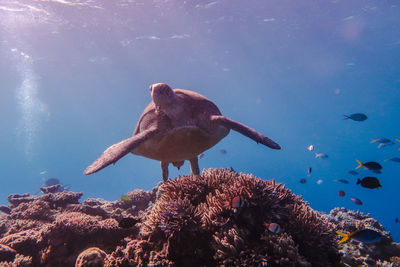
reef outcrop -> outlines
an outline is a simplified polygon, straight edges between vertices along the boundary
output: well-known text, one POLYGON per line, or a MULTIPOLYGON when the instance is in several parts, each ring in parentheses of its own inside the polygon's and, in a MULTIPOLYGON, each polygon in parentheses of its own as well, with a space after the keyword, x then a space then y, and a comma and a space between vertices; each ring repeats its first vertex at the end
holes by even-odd
POLYGON ((160 184, 151 191, 137 190, 129 192, 119 201, 106 201, 102 199, 87 199, 80 204, 82 194, 68 191, 58 192, 54 188, 42 189, 43 195, 16 194, 9 196, 9 206, 0 215, 0 266, 353 266, 361 264, 374 264, 378 266, 398 266, 400 250, 391 237, 377 221, 362 213, 337 208, 326 214, 312 210, 308 203, 288 189, 272 180, 265 180, 226 169, 210 169, 203 171, 201 176, 183 176, 160 184), (382 233, 383 237, 379 244, 369 245, 352 242, 338 246, 338 238, 334 231, 350 232, 361 227, 370 227, 382 233), (234 197, 241 200, 241 206, 229 205, 234 197), (272 230, 267 226, 273 223, 280 228, 272 230))

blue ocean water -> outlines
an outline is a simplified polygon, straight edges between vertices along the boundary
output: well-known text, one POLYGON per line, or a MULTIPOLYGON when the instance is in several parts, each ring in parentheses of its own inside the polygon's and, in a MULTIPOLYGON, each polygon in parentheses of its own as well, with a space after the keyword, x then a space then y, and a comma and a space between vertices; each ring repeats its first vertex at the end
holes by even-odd
MULTIPOLYGON (((159 162, 129 154, 112 166, 90 176, 83 176, 83 172, 108 146, 130 136, 143 110, 151 99, 148 88, 151 83, 166 82, 172 87, 197 91, 216 103, 224 115, 256 129, 282 145, 281 151, 272 150, 234 132, 208 151, 200 161, 200 168, 228 168, 283 183, 310 203, 312 208, 327 212, 336 206, 363 211, 378 219, 392 234, 396 241, 400 241, 400 223, 394 223, 399 216, 400 163, 384 160, 393 157, 400 157, 400 122, 400 4, 396 1, 278 1, 246 0, 189 1, 175 0, 82 0, 12 1, 0 0, 0 75, 1 79, 0 120, 1 159, 0 204, 7 204, 7 195, 14 193, 37 192, 47 178, 55 177, 75 191, 84 192, 84 197, 98 197, 115 201, 128 191, 138 188, 149 190, 162 180, 159 162), (384 167, 380 175, 361 168, 357 177, 346 173, 358 166, 357 161, 377 161, 384 167), (372 190, 356 185, 356 179, 373 175, 380 179, 382 188, 372 190), (369 117, 363 122, 343 120, 344 115, 363 112, 369 117), (378 149, 371 139, 390 138, 396 144, 378 149), (363 201, 362 207, 353 203, 349 197, 357 197, 363 201), (315 158, 314 152, 329 154, 327 159, 315 158), (337 183, 334 179, 348 179, 350 184, 337 183), (346 191, 346 197, 338 197, 338 190, 346 191), (313 152, 306 150, 311 143, 316 148, 313 152), (306 170, 310 167, 314 170, 308 178, 306 170), (308 181, 304 185, 299 182, 303 177, 308 181)), ((170 166, 170 178, 190 173, 187 161, 180 171, 170 166)))

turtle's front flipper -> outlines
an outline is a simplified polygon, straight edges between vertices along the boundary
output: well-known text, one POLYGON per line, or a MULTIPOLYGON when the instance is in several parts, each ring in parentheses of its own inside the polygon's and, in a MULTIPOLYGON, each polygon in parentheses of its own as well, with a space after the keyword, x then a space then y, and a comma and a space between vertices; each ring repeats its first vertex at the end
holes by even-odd
POLYGON ((101 156, 84 171, 84 174, 87 175, 94 173, 104 168, 113 163, 114 164, 121 158, 130 152, 134 148, 153 136, 157 131, 156 129, 149 129, 113 145, 106 149, 101 156))
POLYGON ((210 119, 212 121, 211 122, 219 124, 236 131, 252 139, 258 143, 264 144, 265 145, 273 149, 281 149, 280 145, 273 141, 267 137, 261 134, 255 130, 247 126, 220 115, 212 115, 210 119))

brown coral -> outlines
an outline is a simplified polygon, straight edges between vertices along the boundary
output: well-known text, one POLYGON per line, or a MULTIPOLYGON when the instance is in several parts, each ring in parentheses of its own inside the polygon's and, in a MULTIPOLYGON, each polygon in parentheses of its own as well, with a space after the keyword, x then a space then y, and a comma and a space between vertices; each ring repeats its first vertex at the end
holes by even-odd
POLYGON ((207 170, 202 172, 202 177, 190 176, 185 176, 166 182, 160 189, 161 195, 147 215, 142 227, 142 242, 136 242, 134 246, 140 246, 135 255, 138 261, 148 264, 163 265, 167 261, 171 261, 178 265, 196 265, 200 263, 208 266, 249 263, 268 262, 270 266, 278 266, 287 262, 291 265, 335 266, 339 261, 334 236, 330 233, 333 227, 317 213, 310 209, 307 203, 287 189, 273 181, 264 181, 251 175, 239 174, 229 170, 207 170), (224 204, 235 196, 241 196, 247 204, 242 208, 236 211, 224 204), (264 222, 275 222, 280 224, 284 232, 278 235, 271 234, 265 229, 264 222), (151 257, 151 253, 157 253, 157 257, 151 257))
POLYGON ((45 191, 45 195, 33 196, 27 194, 10 196, 9 214, 0 213, 0 243, 9 247, 12 252, 1 266, 75 266, 103 265, 107 266, 213 266, 340 266, 360 264, 374 264, 378 266, 388 266, 392 263, 398 264, 399 247, 394 245, 390 236, 377 221, 362 213, 335 209, 330 215, 322 214, 311 209, 307 203, 282 185, 225 169, 217 170, 204 170, 201 176, 184 176, 167 182, 149 191, 135 190, 126 194, 133 200, 129 204, 122 201, 106 201, 102 199, 87 199, 82 204, 78 201, 82 193, 45 191), (383 233, 384 238, 381 243, 371 246, 349 243, 341 247, 342 258, 338 252, 334 230, 350 232, 361 225, 371 227, 383 233), (232 208, 226 203, 238 196, 244 200, 244 207, 232 208), (267 228, 270 223, 280 224, 280 233, 272 232, 267 228), (120 223, 128 218, 135 222, 130 225, 120 223))

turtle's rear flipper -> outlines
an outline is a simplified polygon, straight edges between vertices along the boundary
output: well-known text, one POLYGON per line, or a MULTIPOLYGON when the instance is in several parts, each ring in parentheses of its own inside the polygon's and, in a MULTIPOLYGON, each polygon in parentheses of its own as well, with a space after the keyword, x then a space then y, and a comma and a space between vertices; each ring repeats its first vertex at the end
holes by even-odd
POLYGON ((106 149, 101 156, 84 171, 84 174, 87 175, 94 173, 104 168, 113 163, 114 164, 121 158, 130 152, 134 148, 153 136, 157 131, 154 129, 149 129, 113 145, 106 149))
POLYGON ((212 121, 211 122, 219 124, 236 131, 252 139, 258 143, 264 144, 265 145, 273 149, 281 149, 280 145, 273 141, 267 137, 261 134, 255 130, 243 124, 242 124, 220 115, 212 115, 210 119, 212 121))

